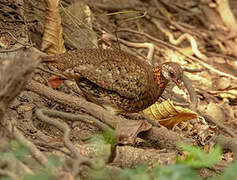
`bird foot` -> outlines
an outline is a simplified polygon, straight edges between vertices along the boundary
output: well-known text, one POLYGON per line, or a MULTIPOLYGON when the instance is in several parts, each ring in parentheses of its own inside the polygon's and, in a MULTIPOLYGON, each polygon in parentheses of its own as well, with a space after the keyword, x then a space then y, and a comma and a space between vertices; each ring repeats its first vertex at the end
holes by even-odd
POLYGON ((148 118, 144 115, 139 113, 130 113, 128 114, 120 114, 123 116, 128 119, 139 120, 143 120, 148 118))

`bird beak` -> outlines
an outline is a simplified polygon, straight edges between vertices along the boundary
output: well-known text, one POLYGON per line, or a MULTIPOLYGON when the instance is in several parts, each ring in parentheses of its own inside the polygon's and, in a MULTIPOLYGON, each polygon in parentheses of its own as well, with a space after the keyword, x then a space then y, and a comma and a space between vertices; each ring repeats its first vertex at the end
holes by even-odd
POLYGON ((180 80, 173 80, 174 83, 181 89, 182 88, 181 85, 182 81, 180 80))

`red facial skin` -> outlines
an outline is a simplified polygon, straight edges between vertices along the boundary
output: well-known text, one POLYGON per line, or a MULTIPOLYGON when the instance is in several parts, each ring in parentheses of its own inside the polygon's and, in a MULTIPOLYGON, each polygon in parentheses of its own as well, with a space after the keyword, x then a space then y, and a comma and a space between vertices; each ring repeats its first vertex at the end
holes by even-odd
POLYGON ((180 80, 173 80, 174 83, 180 88, 181 88, 181 85, 182 81, 180 80))

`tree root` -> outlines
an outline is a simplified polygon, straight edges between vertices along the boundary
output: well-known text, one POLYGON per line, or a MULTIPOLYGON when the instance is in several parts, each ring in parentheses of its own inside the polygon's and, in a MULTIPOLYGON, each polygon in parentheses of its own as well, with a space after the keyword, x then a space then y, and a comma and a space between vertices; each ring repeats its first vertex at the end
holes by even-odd
MULTIPOLYGON (((106 111, 105 109, 93 103, 85 101, 84 99, 69 95, 62 92, 56 91, 39 83, 34 81, 30 81, 27 86, 27 89, 50 99, 56 102, 73 108, 82 110, 90 115, 111 126, 115 128, 115 126, 116 128, 118 123, 122 123, 128 121, 127 119, 122 118, 118 116, 115 116, 106 111)), ((191 142, 187 139, 174 132, 163 127, 159 128, 155 127, 152 127, 152 129, 148 131, 139 134, 139 137, 141 137, 149 141, 155 142, 156 145, 166 148, 177 149, 179 149, 179 144, 182 143, 189 143, 191 142)))

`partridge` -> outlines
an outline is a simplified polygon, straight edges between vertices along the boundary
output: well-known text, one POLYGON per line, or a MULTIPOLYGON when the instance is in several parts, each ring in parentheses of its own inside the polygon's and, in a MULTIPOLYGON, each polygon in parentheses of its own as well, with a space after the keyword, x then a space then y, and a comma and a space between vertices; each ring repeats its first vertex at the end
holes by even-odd
POLYGON ((43 61, 49 61, 50 64, 54 66, 68 78, 75 80, 79 88, 80 88, 87 100, 95 103, 105 108, 114 114, 139 112, 156 102, 163 92, 169 81, 173 81, 179 86, 183 72, 181 67, 176 63, 170 62, 164 63, 160 66, 154 67, 145 61, 141 61, 132 55, 119 50, 99 49, 80 49, 82 50, 71 51, 48 58, 43 59, 43 61))

